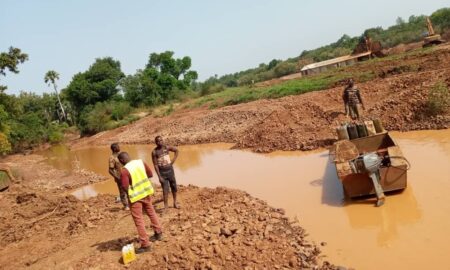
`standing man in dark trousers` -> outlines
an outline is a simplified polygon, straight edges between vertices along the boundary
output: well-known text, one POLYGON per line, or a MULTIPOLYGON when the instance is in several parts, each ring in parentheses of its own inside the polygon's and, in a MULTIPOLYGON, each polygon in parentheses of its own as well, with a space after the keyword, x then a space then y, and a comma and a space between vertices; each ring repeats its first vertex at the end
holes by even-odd
POLYGON ((118 144, 119 143, 114 143, 112 144, 111 145, 111 149, 112 153, 109 159, 109 172, 111 176, 113 176, 114 180, 116 183, 119 191, 120 199, 123 205, 125 210, 129 210, 128 200, 127 195, 127 191, 122 187, 121 178, 121 171, 123 166, 122 165, 118 159, 118 156, 120 152, 120 148, 118 144))
POLYGON ((167 210, 168 206, 168 201, 169 185, 173 196, 173 204, 174 208, 179 208, 177 201, 177 188, 173 165, 176 160, 178 156, 178 148, 164 144, 164 140, 161 136, 157 136, 155 139, 156 148, 152 152, 152 158, 155 169, 160 181, 163 190, 163 194, 165 210, 167 210), (169 152, 174 152, 174 157, 172 161, 170 157, 169 152))
POLYGON ((364 104, 362 99, 360 93, 359 89, 355 88, 354 81, 351 77, 348 81, 348 85, 347 86, 344 90, 343 95, 342 97, 344 102, 346 115, 350 115, 351 119, 355 120, 356 119, 360 120, 361 112, 360 107, 365 110, 364 104))

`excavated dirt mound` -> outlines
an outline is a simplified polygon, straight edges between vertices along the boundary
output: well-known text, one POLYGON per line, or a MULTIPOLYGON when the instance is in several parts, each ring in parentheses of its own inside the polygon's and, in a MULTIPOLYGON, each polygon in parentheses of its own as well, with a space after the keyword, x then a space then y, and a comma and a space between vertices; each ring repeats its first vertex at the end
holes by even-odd
MULTIPOLYGON (((181 210, 170 209, 160 217, 164 231, 164 240, 153 244, 151 252, 139 255, 137 260, 128 265, 133 269, 253 269, 261 267, 268 269, 296 268, 321 269, 338 269, 321 258, 319 248, 307 240, 305 231, 296 222, 284 217, 284 210, 271 208, 263 201, 253 198, 244 192, 222 188, 210 189, 189 186, 180 188, 181 210)), ((26 267, 34 269, 122 269, 121 252, 122 246, 132 243, 139 247, 135 226, 128 211, 121 210, 119 204, 113 204, 114 197, 103 195, 82 202, 70 195, 64 195, 57 192, 44 192, 20 185, 15 185, 6 192, 0 194, 0 208, 9 210, 0 212, 0 264, 3 269, 20 269, 26 267)))
MULTIPOLYGON (((152 143, 155 135, 162 135, 173 145, 218 142, 235 143, 235 148, 249 148, 255 151, 266 152, 277 150, 308 150, 333 144, 336 136, 333 128, 340 123, 348 120, 345 116, 341 97, 343 89, 342 83, 333 88, 326 90, 272 100, 263 100, 211 110, 201 109, 178 112, 162 118, 147 117, 131 125, 114 130, 101 133, 89 138, 84 138, 74 142, 73 147, 84 147, 115 142, 131 144, 152 143)), ((443 81, 450 85, 450 46, 446 45, 435 48, 431 53, 405 55, 400 61, 396 59, 381 61, 374 61, 369 65, 357 65, 349 67, 347 71, 357 70, 369 71, 376 75, 375 79, 358 85, 366 106, 365 119, 380 118, 387 130, 397 130, 438 129, 450 127, 450 112, 433 117, 427 116, 425 107, 429 91, 435 83, 443 81)))

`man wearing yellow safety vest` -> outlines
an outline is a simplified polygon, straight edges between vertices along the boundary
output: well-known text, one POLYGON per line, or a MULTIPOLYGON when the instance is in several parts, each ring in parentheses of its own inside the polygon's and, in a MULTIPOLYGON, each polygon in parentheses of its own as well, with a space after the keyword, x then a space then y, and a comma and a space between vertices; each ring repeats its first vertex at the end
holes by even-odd
POLYGON ((121 152, 118 156, 119 160, 124 166, 121 172, 121 178, 122 186, 128 193, 128 197, 130 205, 131 214, 137 229, 141 246, 135 252, 139 254, 150 250, 150 241, 162 240, 162 231, 159 220, 152 203, 152 197, 154 190, 150 179, 153 175, 151 170, 146 163, 139 159, 137 160, 131 160, 127 152, 121 152), (143 209, 149 217, 151 221, 151 225, 155 233, 150 239, 145 229, 145 224, 143 216, 143 209))

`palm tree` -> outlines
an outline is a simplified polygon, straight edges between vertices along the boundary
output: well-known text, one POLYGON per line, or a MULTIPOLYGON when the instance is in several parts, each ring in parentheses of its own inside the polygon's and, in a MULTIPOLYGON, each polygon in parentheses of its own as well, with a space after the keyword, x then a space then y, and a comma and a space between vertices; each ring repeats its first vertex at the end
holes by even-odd
POLYGON ((52 70, 50 70, 45 74, 44 81, 49 85, 47 86, 53 85, 58 101, 59 104, 62 112, 63 118, 65 120, 67 120, 67 116, 65 112, 64 108, 61 102, 57 88, 56 81, 59 80, 59 75, 56 71, 52 70))

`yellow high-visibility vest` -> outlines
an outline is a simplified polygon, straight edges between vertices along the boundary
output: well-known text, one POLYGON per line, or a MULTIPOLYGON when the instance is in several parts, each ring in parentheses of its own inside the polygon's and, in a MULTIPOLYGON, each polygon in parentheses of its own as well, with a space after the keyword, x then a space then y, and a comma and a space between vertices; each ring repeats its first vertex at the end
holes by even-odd
POLYGON ((128 189, 128 196, 131 203, 133 203, 155 193, 152 185, 146 173, 144 164, 142 160, 133 160, 129 162, 124 166, 127 169, 131 176, 131 183, 128 189))

